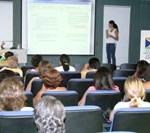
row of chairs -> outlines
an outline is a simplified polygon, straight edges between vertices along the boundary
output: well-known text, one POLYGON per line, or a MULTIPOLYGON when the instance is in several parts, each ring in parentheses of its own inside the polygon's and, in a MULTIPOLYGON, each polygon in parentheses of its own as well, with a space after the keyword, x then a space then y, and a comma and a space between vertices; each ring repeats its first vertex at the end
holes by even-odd
MULTIPOLYGON (((121 93, 113 90, 101 90, 97 91, 90 91, 87 95, 85 105, 94 105, 98 106, 104 111, 109 110, 107 109, 112 110, 115 105, 120 101, 121 101, 122 97, 121 98, 121 93)), ((55 97, 61 101, 64 105, 65 106, 77 106, 79 101, 79 96, 77 92, 75 91, 48 91, 44 93, 43 94, 42 96, 50 95, 55 97)), ((33 106, 32 102, 33 98, 33 94, 31 92, 25 91, 24 93, 27 97, 26 105, 31 107, 33 106)), ((150 103, 150 90, 146 90, 146 101, 149 101, 150 103)))
MULTIPOLYGON (((65 123, 66 127, 66 133, 95 133, 102 132, 103 130, 103 118, 102 111, 99 107, 95 106, 83 106, 81 107, 75 106, 71 107, 65 107, 66 113, 66 119, 65 123)), ((110 127, 110 132, 115 131, 126 131, 131 132, 129 131, 140 133, 149 133, 150 131, 150 127, 149 129, 150 123, 149 124, 150 118, 150 108, 130 108, 126 109, 121 109, 115 112, 113 121, 112 122, 110 127)), ((34 122, 34 116, 33 112, 25 111, 1 111, 0 114, 0 132, 3 133, 36 133, 37 131, 34 122)))
MULTIPOLYGON (((134 69, 118 69, 114 70, 114 68, 108 68, 111 69, 113 76, 114 77, 127 77, 133 75, 135 71, 134 69)), ((60 72, 62 77, 63 77, 63 80, 62 85, 66 87, 69 80, 73 78, 81 78, 81 73, 79 72, 60 72)), ((39 73, 37 72, 30 72, 26 74, 25 79, 25 87, 26 87, 30 80, 34 77, 40 76, 39 75, 39 73)), ((86 74, 86 78, 94 78, 95 72, 89 72, 86 74)), ((110 64, 108 65, 112 65, 114 64, 110 64)), ((22 67, 23 68, 26 66, 22 67)), ((31 67, 30 65, 29 68, 31 67)))

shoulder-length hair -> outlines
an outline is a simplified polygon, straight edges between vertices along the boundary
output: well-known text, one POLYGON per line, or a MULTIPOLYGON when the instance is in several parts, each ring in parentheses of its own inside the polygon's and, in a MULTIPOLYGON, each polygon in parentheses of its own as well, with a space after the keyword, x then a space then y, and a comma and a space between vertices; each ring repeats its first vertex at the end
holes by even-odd
POLYGON ((0 110, 4 110, 8 111, 19 110, 25 106, 25 102, 26 98, 23 92, 23 83, 16 77, 11 77, 4 79, 0 84, 0 110))

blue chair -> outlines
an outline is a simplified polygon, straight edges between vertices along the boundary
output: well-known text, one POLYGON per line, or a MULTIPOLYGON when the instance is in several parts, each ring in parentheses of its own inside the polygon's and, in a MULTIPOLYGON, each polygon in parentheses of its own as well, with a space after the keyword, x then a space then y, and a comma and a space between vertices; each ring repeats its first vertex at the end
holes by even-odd
POLYGON ((26 74, 27 70, 31 69, 35 69, 33 68, 35 67, 30 65, 30 67, 28 64, 27 66, 23 66, 21 67, 23 74, 23 78, 26 74))
POLYGON ((75 78, 73 79, 77 78, 81 78, 81 73, 79 72, 60 72, 61 75, 63 79, 62 84, 61 86, 66 87, 67 87, 68 82, 69 80, 75 78))
POLYGON ((26 104, 27 107, 33 107, 33 94, 32 93, 28 91, 24 91, 25 96, 27 97, 26 104))
POLYGON ((43 93, 42 96, 43 98, 43 96, 47 96, 48 95, 53 96, 62 102, 64 106, 77 106, 78 104, 78 93, 75 91, 47 91, 43 93))
POLYGON ((102 124, 103 120, 102 116, 102 112, 100 108, 95 106, 76 106, 72 107, 65 107, 66 113, 66 123, 65 121, 66 127, 66 133, 92 133, 101 132, 102 130, 102 124))
POLYGON ((146 95, 145 100, 146 101, 150 102, 150 89, 146 89, 145 91, 146 95))
POLYGON ((37 131, 34 123, 33 116, 33 112, 27 111, 1 111, 0 114, 0 133, 37 133, 37 131))
POLYGON ((113 77, 125 77, 132 76, 135 72, 135 70, 129 69, 118 69, 113 72, 113 77))
POLYGON ((91 72, 87 72, 86 75, 86 79, 94 79, 95 73, 97 72, 93 71, 95 72, 92 71, 91 72))
POLYGON ((35 97, 42 87, 43 83, 42 79, 37 79, 33 80, 31 87, 31 91, 33 95, 33 97, 35 97))
POLYGON ((96 91, 90 91, 87 95, 85 105, 95 105, 100 107, 103 111, 112 110, 116 104, 120 101, 121 101, 121 96, 120 92, 118 92, 114 90, 98 90, 96 91))
POLYGON ((69 81, 67 87, 68 90, 73 90, 77 92, 79 97, 79 99, 80 101, 82 97, 86 91, 89 87, 94 85, 94 80, 92 79, 72 79, 70 80, 69 81))
POLYGON ((26 88, 30 80, 34 77, 38 77, 39 75, 39 73, 34 71, 35 72, 32 71, 30 72, 28 72, 25 77, 25 88, 26 88))
POLYGON ((136 70, 137 64, 129 63, 124 63, 120 65, 120 69, 129 69, 136 70))
POLYGON ((110 131, 130 131, 140 133, 149 133, 150 131, 150 108, 128 108, 126 109, 120 109, 115 112, 113 120, 111 126, 110 131))

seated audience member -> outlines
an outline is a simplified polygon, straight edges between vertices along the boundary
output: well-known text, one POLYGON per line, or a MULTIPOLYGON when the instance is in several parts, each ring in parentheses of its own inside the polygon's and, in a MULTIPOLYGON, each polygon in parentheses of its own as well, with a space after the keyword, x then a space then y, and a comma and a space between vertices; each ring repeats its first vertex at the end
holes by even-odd
POLYGON ((12 71, 8 70, 4 70, 0 72, 0 83, 5 79, 11 77, 15 77, 17 75, 12 71))
POLYGON ((15 111, 19 110, 23 111, 30 110, 32 111, 34 109, 30 107, 25 107, 25 103, 26 97, 24 94, 23 84, 18 78, 14 77, 10 77, 5 79, 0 83, 0 111, 15 111))
POLYGON ((26 91, 31 91, 31 87, 32 83, 35 79, 39 79, 42 75, 42 71, 46 68, 48 67, 52 67, 50 63, 48 62, 50 61, 43 60, 41 61, 40 62, 38 66, 37 70, 39 73, 39 77, 33 77, 30 81, 27 86, 26 91))
POLYGON ((87 65, 86 63, 81 71, 81 78, 85 78, 88 71, 89 72, 95 71, 95 72, 100 68, 100 64, 99 59, 94 57, 95 58, 91 58, 88 63, 87 65))
POLYGON ((7 61, 8 57, 14 56, 14 53, 10 51, 8 51, 4 53, 4 60, 0 62, 0 66, 8 66, 8 65, 7 61))
POLYGON ((8 57, 7 61, 8 65, 7 67, 3 67, 0 71, 6 70, 10 70, 16 73, 17 73, 22 77, 23 76, 23 72, 22 71, 20 67, 19 69, 18 62, 18 58, 15 56, 10 56, 12 57, 8 57))
POLYGON ((119 91, 119 87, 113 84, 113 82, 110 71, 105 67, 100 67, 97 71, 94 78, 94 83, 95 85, 88 88, 84 95, 83 96, 79 103, 79 105, 84 105, 86 100, 87 93, 90 91, 103 90, 114 90, 119 91))
POLYGON ((38 131, 38 133, 65 133, 65 118, 66 116, 63 104, 58 100, 54 97, 50 96, 46 96, 42 97, 40 101, 35 105, 35 112, 34 110, 35 114, 34 113, 35 117, 35 123, 37 127, 38 131))
POLYGON ((143 85, 145 89, 150 89, 150 64, 147 69, 143 75, 144 81, 143 80, 143 85))
POLYGON ((112 121, 114 115, 114 111, 117 111, 115 110, 123 108, 138 107, 150 107, 150 103, 149 102, 145 102, 144 100, 145 96, 145 90, 143 86, 142 81, 137 77, 132 77, 134 76, 130 77, 125 81, 124 89, 125 91, 125 95, 126 101, 122 101, 116 104, 113 111, 111 112, 110 117, 110 121, 112 121))
POLYGON ((34 98, 33 101, 33 105, 35 105, 41 98, 42 94, 46 91, 66 91, 66 88, 64 87, 59 87, 61 86, 62 78, 60 74, 57 70, 50 67, 46 68, 45 68, 42 73, 41 78, 43 81, 43 85, 41 89, 34 98))
POLYGON ((137 65, 136 70, 133 76, 135 76, 139 78, 142 78, 142 75, 146 70, 149 64, 147 61, 143 60, 142 60, 138 62, 137 65))
POLYGON ((60 66, 59 67, 55 67, 56 70, 60 72, 67 71, 75 71, 75 68, 74 67, 69 65, 70 61, 70 59, 68 55, 64 54, 63 53, 60 57, 59 62, 60 66))
POLYGON ((34 69, 30 69, 26 71, 28 72, 25 73, 32 71, 38 71, 38 67, 39 63, 43 60, 43 57, 41 55, 35 54, 37 55, 32 56, 31 61, 32 66, 34 66, 34 69))

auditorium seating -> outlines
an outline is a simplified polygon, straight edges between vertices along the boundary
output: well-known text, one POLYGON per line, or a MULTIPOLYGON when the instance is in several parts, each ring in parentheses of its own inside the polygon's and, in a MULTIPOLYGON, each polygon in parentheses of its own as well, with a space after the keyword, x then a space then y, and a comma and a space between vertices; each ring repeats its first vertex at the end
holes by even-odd
POLYGON ((125 79, 126 81, 127 77, 113 77, 113 81, 115 86, 116 84, 119 88, 121 95, 122 99, 123 98, 125 93, 124 91, 124 87, 125 79))
POLYGON ((146 89, 145 92, 146 90, 146 94, 145 101, 146 101, 150 102, 150 89, 146 89))
POLYGON ((92 133, 101 132, 102 130, 102 113, 100 108, 95 106, 75 106, 73 107, 65 107, 66 113, 66 123, 65 121, 66 127, 66 133, 92 133))
POLYGON ((78 93, 79 99, 80 101, 82 97, 86 91, 89 87, 94 85, 94 83, 93 79, 70 79, 68 83, 67 88, 69 90, 74 90, 78 93))
POLYGON ((73 79, 77 78, 81 78, 81 73, 79 72, 60 72, 61 75, 63 79, 62 84, 61 86, 66 87, 67 87, 67 84, 69 80, 75 78, 73 79))
POLYGON ((24 91, 25 96, 27 97, 26 104, 24 104, 28 107, 33 107, 33 94, 32 93, 28 91, 24 91))
POLYGON ((23 78, 26 74, 27 70, 32 69, 34 69, 34 66, 30 66, 26 65, 28 66, 23 66, 21 67, 23 74, 23 78))
POLYGON ((129 69, 136 70, 136 66, 138 65, 134 64, 128 63, 124 63, 120 65, 120 69, 129 69))
POLYGON ((78 104, 78 93, 75 91, 47 91, 43 93, 42 96, 43 98, 43 96, 47 96, 48 95, 53 96, 60 100, 63 104, 65 106, 77 106, 78 104))
POLYGON ((86 78, 92 78, 93 79, 95 75, 96 72, 94 71, 90 71, 92 72, 87 72, 86 74, 86 78))
POLYGON ((39 75, 39 73, 35 71, 30 71, 32 72, 28 72, 25 77, 25 88, 26 88, 30 80, 34 77, 38 77, 39 75))
POLYGON ((117 110, 115 114, 114 113, 114 118, 112 122, 110 131, 131 131, 139 133, 149 133, 150 131, 150 108, 129 108, 127 109, 121 109, 117 110))
POLYGON ((0 111, 0 133, 37 133, 34 123, 33 114, 33 112, 25 111, 0 111))
POLYGON ((112 64, 103 63, 102 66, 108 68, 111 73, 112 75, 115 69, 116 71, 116 65, 112 64))
POLYGON ((125 77, 132 76, 135 72, 135 70, 129 69, 116 69, 113 73, 113 77, 125 77))
POLYGON ((121 97, 120 92, 118 92, 114 90, 98 90, 96 91, 92 91, 88 92, 86 99, 85 105, 94 105, 98 106, 104 111, 108 110, 112 110, 116 104, 120 101, 121 101, 121 97))
POLYGON ((43 83, 42 79, 36 79, 34 80, 33 81, 31 87, 31 91, 33 95, 34 98, 36 95, 42 87, 43 83))

